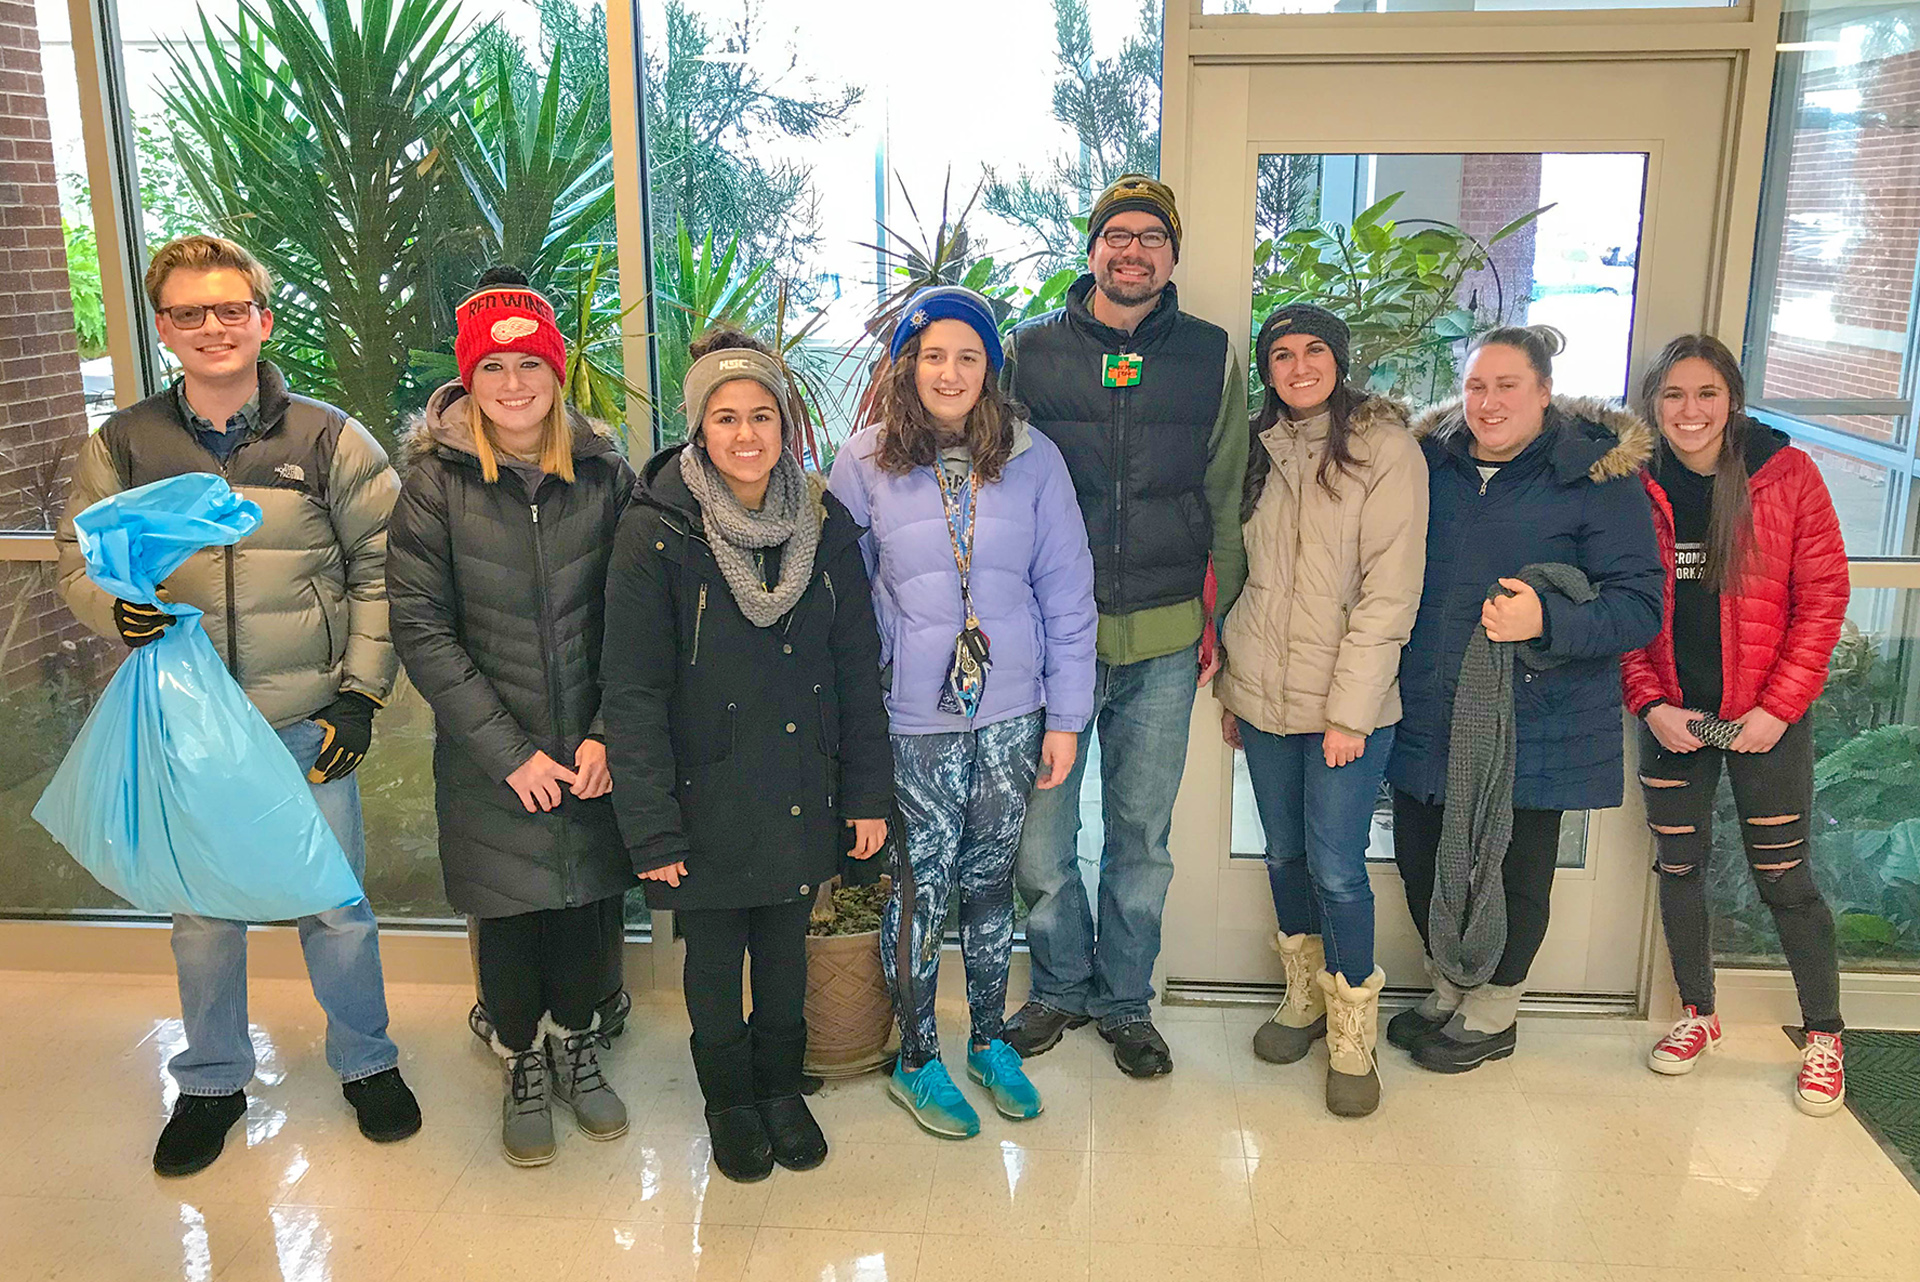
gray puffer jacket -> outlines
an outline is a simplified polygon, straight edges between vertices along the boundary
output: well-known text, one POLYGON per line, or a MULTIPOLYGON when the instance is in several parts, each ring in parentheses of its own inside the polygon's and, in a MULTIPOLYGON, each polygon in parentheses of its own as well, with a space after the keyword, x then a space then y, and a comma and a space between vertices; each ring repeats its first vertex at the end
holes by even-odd
POLYGON ((440 852, 449 903, 464 913, 490 918, 592 903, 637 884, 608 797, 582 801, 567 793, 552 812, 528 813, 505 779, 539 750, 570 769, 582 740, 599 736, 599 675, 607 566, 635 477, 611 439, 575 415, 574 482, 503 459, 496 483, 485 482, 462 409, 463 387, 453 382, 437 390, 407 436, 407 474, 391 525, 390 585, 395 643, 412 681, 432 707, 436 719, 435 780, 440 852))
POLYGON ((367 430, 343 411, 318 400, 291 394, 278 368, 259 363, 258 426, 223 464, 204 448, 181 416, 176 390, 170 387, 112 416, 82 447, 58 532, 60 591, 78 619, 100 635, 117 640, 112 597, 87 578, 72 518, 101 498, 172 476, 200 472, 218 474, 264 511, 261 526, 236 546, 198 551, 163 583, 161 596, 202 609, 204 628, 234 677, 268 721, 279 729, 308 717, 351 689, 385 701, 398 668, 389 634, 386 582, 387 521, 400 485, 385 453, 367 430))

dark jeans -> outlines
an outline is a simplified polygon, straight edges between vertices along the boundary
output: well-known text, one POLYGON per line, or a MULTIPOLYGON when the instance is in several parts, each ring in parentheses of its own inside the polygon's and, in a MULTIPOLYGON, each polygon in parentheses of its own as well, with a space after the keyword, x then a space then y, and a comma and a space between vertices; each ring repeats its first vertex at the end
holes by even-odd
MULTIPOLYGON (((1548 930, 1552 889, 1557 861, 1562 810, 1514 809, 1513 830, 1502 865, 1503 885, 1507 916, 1507 942, 1489 983, 1509 987, 1522 986, 1548 930)), ((1425 803, 1395 788, 1393 795, 1395 857, 1403 882, 1410 912, 1425 945, 1429 940, 1429 914, 1434 889, 1436 858, 1444 814, 1443 805, 1425 803)))
POLYGON ((1322 734, 1273 735, 1238 720, 1251 782, 1267 843, 1266 857, 1279 930, 1287 934, 1322 934, 1328 970, 1342 972, 1353 986, 1365 983, 1374 969, 1375 902, 1366 865, 1373 815, 1396 728, 1382 726, 1366 737, 1363 756, 1338 769, 1326 766, 1322 734))
POLYGON ((1703 1014, 1713 1013, 1715 997, 1706 878, 1712 847, 1713 812, 1722 764, 1731 782, 1745 853, 1758 894, 1770 909, 1795 982, 1807 1030, 1842 1032, 1835 924, 1831 910, 1819 892, 1808 861, 1813 757, 1810 723, 1805 719, 1789 727, 1772 750, 1762 754, 1736 753, 1708 747, 1684 754, 1667 752, 1643 724, 1640 735, 1640 773, 1649 825, 1655 833, 1662 919, 1681 1000, 1703 1014))
POLYGON ((618 948, 606 931, 606 900, 567 909, 542 910, 508 917, 480 919, 477 930, 480 984, 500 1042, 510 1051, 529 1051, 538 1039, 543 1014, 562 1030, 583 1031, 591 1026, 610 965, 607 949, 618 948))
POLYGON ((749 958, 754 1028, 782 1033, 803 1027, 807 976, 806 937, 813 900, 809 897, 792 902, 751 908, 679 910, 674 914, 686 945, 683 987, 696 1045, 722 1049, 744 1043, 749 1032, 743 1019, 742 954, 749 958))

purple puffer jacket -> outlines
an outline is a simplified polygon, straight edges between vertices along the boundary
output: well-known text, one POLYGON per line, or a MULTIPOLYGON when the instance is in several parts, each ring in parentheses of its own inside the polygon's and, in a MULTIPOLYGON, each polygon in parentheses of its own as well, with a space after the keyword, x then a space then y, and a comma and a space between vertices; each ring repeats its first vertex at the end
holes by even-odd
POLYGON ((882 645, 882 663, 893 665, 887 704, 893 734, 930 734, 973 730, 1046 707, 1046 729, 1079 733, 1092 717, 1096 626, 1092 558, 1070 475, 1057 446, 1017 423, 1016 448, 999 481, 979 492, 971 588, 982 628, 990 638, 992 663, 980 708, 973 721, 937 710, 956 639, 964 623, 958 576, 936 476, 929 466, 900 477, 881 472, 873 459, 879 427, 869 426, 849 438, 835 457, 829 489, 869 531, 862 539, 882 645))

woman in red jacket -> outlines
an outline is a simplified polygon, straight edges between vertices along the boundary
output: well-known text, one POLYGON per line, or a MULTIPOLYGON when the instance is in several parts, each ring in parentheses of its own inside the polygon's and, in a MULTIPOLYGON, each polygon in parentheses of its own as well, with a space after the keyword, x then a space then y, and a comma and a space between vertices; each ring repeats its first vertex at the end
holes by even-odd
POLYGON ((1759 895, 1772 912, 1799 996, 1807 1040, 1795 1096, 1800 1111, 1820 1117, 1839 1110, 1845 1095, 1835 923, 1811 872, 1812 741, 1807 713, 1823 687, 1850 595, 1847 559, 1834 506, 1812 459, 1777 431, 1744 415, 1744 381, 1731 351, 1713 337, 1691 334, 1671 341, 1650 369, 1642 386, 1643 411, 1663 440, 1644 476, 1668 577, 1663 628, 1651 644, 1622 658, 1625 703, 1642 721, 1640 771, 1649 823, 1656 837, 1662 920, 1685 1015, 1650 1052, 1650 1068, 1670 1076, 1689 1072, 1719 1042, 1705 886, 1715 795, 1723 761, 1733 788, 1743 845, 1759 895))

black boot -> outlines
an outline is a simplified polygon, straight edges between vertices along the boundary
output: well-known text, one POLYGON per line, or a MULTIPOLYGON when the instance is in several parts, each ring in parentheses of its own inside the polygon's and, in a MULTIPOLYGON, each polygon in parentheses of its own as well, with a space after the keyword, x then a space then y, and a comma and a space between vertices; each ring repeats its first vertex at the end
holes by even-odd
POLYGON ((736 1182, 756 1182, 769 1176, 775 1163, 770 1141, 755 1102, 749 1037, 743 1033, 735 1043, 704 1047, 697 1036, 690 1040, 693 1061, 704 1098, 714 1164, 725 1177, 736 1182))
POLYGON ((771 1031, 756 1024, 750 1033, 756 1105, 770 1141, 775 1161, 794 1172, 814 1169, 826 1159, 828 1143, 802 1097, 804 1056, 807 1035, 805 1026, 771 1031))

